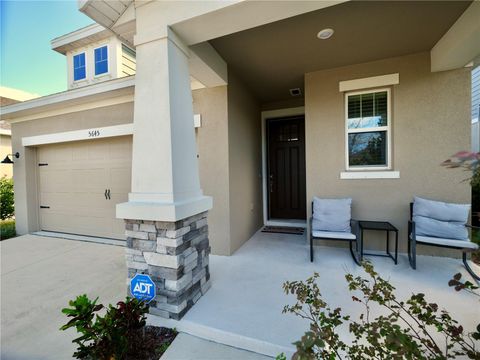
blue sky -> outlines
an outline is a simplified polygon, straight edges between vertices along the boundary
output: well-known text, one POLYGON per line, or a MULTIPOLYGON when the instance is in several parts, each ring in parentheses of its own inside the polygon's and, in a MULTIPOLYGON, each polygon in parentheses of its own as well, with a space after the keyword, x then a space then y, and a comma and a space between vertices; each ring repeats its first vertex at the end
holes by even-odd
POLYGON ((51 1, 22 1, 18 0, 8 1, 0 0, 1 47, 0 54, 0 85, 6 86, 41 95, 46 95, 66 90, 67 84, 66 75, 66 57, 52 50, 49 43, 52 39, 93 23, 91 19, 78 11, 76 0, 51 1))

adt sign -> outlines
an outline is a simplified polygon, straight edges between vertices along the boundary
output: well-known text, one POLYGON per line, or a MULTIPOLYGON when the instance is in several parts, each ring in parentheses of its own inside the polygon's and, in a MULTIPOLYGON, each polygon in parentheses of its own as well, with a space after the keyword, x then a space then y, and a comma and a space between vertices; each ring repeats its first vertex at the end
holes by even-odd
POLYGON ((144 274, 137 274, 131 279, 130 286, 130 291, 133 296, 140 301, 144 301, 148 303, 155 298, 156 294, 155 284, 149 276, 144 274))

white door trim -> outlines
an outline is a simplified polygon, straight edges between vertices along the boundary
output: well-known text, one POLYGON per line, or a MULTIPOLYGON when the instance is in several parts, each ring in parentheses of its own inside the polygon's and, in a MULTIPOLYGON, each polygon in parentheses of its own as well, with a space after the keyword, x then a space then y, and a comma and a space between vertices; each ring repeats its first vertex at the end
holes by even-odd
POLYGON ((133 123, 125 124, 106 127, 93 128, 71 131, 26 137, 22 137, 22 146, 33 146, 58 143, 75 141, 99 139, 104 138, 121 136, 133 134, 133 123))
POLYGON ((264 225, 271 226, 285 226, 306 227, 306 221, 296 220, 268 220, 268 185, 267 178, 268 180, 267 167, 267 144, 266 123, 267 119, 277 118, 290 116, 305 115, 305 107, 301 107, 289 108, 275 110, 263 111, 261 113, 262 139, 262 180, 263 212, 264 225))

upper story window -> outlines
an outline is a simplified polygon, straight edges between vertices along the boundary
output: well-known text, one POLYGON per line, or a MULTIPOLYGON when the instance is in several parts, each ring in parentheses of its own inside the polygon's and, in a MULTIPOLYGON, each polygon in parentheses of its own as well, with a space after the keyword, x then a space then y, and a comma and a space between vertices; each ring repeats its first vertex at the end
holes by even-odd
POLYGON ((79 53, 81 54, 74 55, 73 58, 73 65, 74 81, 81 80, 86 78, 86 68, 85 53, 79 53))
POLYGON ((391 152, 390 129, 391 124, 390 109, 390 89, 380 89, 367 91, 346 93, 346 136, 347 170, 383 170, 391 168, 391 152))
POLYGON ((95 75, 100 75, 108 72, 108 47, 107 45, 94 49, 95 72, 95 75))

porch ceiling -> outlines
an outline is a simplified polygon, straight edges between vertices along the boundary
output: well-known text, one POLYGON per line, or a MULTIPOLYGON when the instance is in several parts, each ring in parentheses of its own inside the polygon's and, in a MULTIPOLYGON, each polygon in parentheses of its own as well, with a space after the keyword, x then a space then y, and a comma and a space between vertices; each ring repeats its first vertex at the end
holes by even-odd
POLYGON ((438 40, 442 37, 469 5, 472 1, 352 1, 283 20, 211 40, 210 42, 227 63, 230 69, 240 76, 262 103, 291 99, 288 89, 299 87, 303 89, 304 74, 308 72, 431 50, 438 40), (317 33, 324 28, 333 28, 335 32, 331 39, 325 40, 317 39, 317 33))

